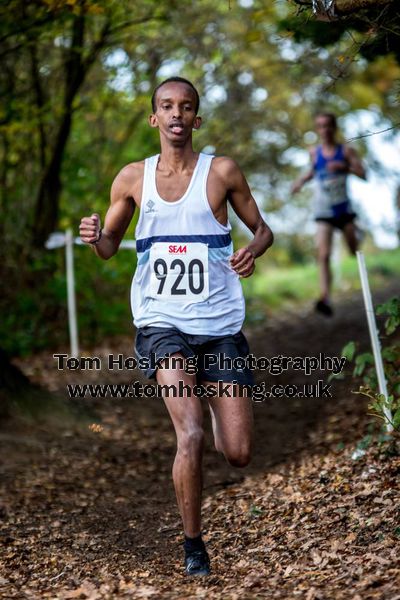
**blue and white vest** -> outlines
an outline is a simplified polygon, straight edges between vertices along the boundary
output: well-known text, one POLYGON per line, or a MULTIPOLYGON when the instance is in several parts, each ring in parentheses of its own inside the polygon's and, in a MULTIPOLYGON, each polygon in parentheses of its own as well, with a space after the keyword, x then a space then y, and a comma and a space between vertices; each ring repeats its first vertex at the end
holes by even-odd
POLYGON ((228 263, 233 251, 230 223, 223 225, 216 219, 208 202, 206 190, 207 179, 213 156, 200 153, 188 188, 180 200, 169 202, 161 198, 156 188, 156 172, 159 154, 145 160, 143 187, 140 214, 136 229, 137 266, 131 286, 131 307, 136 327, 153 326, 169 328, 176 327, 183 332, 190 334, 223 336, 236 333, 242 328, 245 312, 245 304, 240 279, 228 263))
POLYGON ((314 167, 315 190, 314 199, 314 212, 315 218, 330 218, 339 217, 353 212, 347 189, 347 172, 343 171, 330 172, 327 167, 331 161, 346 161, 343 145, 339 144, 336 148, 335 154, 331 157, 327 158, 323 155, 321 146, 317 146, 314 167))

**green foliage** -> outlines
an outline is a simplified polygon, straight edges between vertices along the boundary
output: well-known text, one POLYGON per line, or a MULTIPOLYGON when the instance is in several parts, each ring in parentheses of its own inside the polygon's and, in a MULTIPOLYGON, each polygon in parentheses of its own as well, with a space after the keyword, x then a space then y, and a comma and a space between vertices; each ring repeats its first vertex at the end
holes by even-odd
POLYGON ((299 50, 304 49, 303 57, 308 59, 315 54, 325 54, 325 73, 318 98, 320 103, 337 111, 338 105, 336 94, 342 99, 341 105, 344 112, 360 103, 381 108, 386 117, 397 123, 399 95, 398 83, 400 67, 400 20, 397 1, 383 8, 378 5, 367 10, 352 12, 335 21, 326 22, 316 19, 311 10, 303 7, 294 14, 289 12, 281 17, 278 24, 280 31, 291 37, 298 46, 299 50))
MULTIPOLYGON (((280 256, 280 248, 275 255, 275 245, 268 253, 257 261, 255 273, 252 277, 242 280, 247 306, 247 323, 258 322, 275 310, 284 308, 292 308, 317 297, 319 292, 318 285, 318 270, 314 260, 304 265, 293 265, 286 256, 280 256)), ((400 249, 375 252, 367 257, 367 262, 372 288, 383 286, 393 279, 400 277, 400 249), (375 268, 380 265, 384 270, 375 268)), ((336 290, 356 291, 360 289, 360 284, 357 263, 353 257, 345 257, 341 264, 341 281, 339 286, 335 285, 336 290)))
MULTIPOLYGON (((357 378, 362 378, 363 383, 356 392, 369 398, 370 402, 368 407, 372 414, 392 426, 394 430, 400 432, 400 382, 399 378, 400 366, 400 344, 394 339, 390 344, 382 348, 382 357, 388 393, 387 399, 383 394, 379 393, 378 384, 373 355, 369 352, 355 354, 357 346, 355 342, 351 341, 342 349, 342 355, 354 363, 353 375, 357 378)), ((378 306, 375 314, 386 316, 384 324, 386 336, 392 335, 398 331, 400 324, 400 300, 397 296, 378 306)))
POLYGON ((378 306, 376 311, 377 315, 388 315, 384 325, 387 335, 392 334, 400 325, 400 298, 395 297, 383 304, 378 306))
POLYGON ((255 505, 251 505, 250 509, 249 510, 249 515, 256 518, 264 514, 264 513, 263 509, 260 508, 255 505))
MULTIPOLYGON (((23 293, 15 295, 12 299, 6 295, 2 297, 0 307, 3 317, 0 321, 0 334, 3 349, 10 355, 28 355, 36 351, 43 350, 47 347, 69 347, 65 260, 63 248, 59 248, 33 259, 30 266, 36 284, 25 288, 23 293)), ((75 280, 79 338, 81 348, 88 348, 102 341, 108 336, 114 336, 133 331, 129 294, 132 275, 136 266, 136 255, 132 250, 124 249, 108 261, 100 261, 88 247, 75 247, 75 280)))
POLYGON ((279 21, 279 30, 284 31, 291 32, 294 40, 299 43, 310 40, 317 46, 324 47, 337 43, 343 35, 346 29, 346 25, 342 21, 332 22, 322 22, 312 18, 306 20, 296 15, 291 15, 279 21))
POLYGON ((348 361, 352 361, 353 360, 356 349, 356 345, 354 341, 349 341, 343 348, 341 352, 341 355, 347 359, 348 361))
POLYGON ((382 6, 372 7, 366 10, 356 12, 336 21, 325 22, 314 18, 308 11, 300 15, 290 15, 280 20, 279 26, 284 30, 290 31, 298 42, 310 40, 319 47, 326 47, 339 43, 342 38, 348 37, 350 31, 354 39, 354 33, 364 34, 359 44, 358 51, 362 57, 372 62, 379 56, 384 56, 393 53, 400 64, 400 47, 399 43, 400 29, 400 20, 397 3, 393 1, 392 5, 387 5, 383 11, 382 6))
POLYGON ((353 374, 357 377, 361 376, 364 372, 366 378, 370 376, 365 373, 366 369, 374 364, 374 358, 371 352, 367 352, 357 355, 355 358, 355 366, 353 374))
MULTIPOLYGON (((77 228, 80 218, 96 210, 103 218, 108 206, 111 181, 124 165, 159 151, 158 133, 147 126, 152 88, 165 76, 180 74, 193 80, 199 89, 204 126, 194 136, 195 148, 233 156, 244 170, 264 210, 283 215, 281 219, 296 217, 296 209, 306 210, 307 195, 289 199, 288 188, 298 169, 288 148, 304 147, 304 134, 311 126, 312 114, 322 100, 350 109, 367 108, 371 102, 385 109, 394 81, 399 78, 398 65, 387 56, 365 68, 354 60, 349 77, 337 79, 337 88, 322 95, 328 74, 342 54, 342 37, 337 52, 327 57, 283 28, 282 19, 288 19, 292 9, 285 3, 256 2, 247 7, 221 0, 203 0, 183 6, 173 0, 132 2, 128 0, 49 0, 27 3, 22 0, 12 0, 0 6, 0 56, 2 60, 0 107, 0 275, 7 284, 1 304, 2 316, 0 327, 3 347, 11 353, 25 354, 47 346, 67 342, 64 261, 62 250, 32 250, 30 241, 47 216, 40 210, 39 191, 47 173, 57 171, 60 177, 46 196, 46 208, 58 229, 77 228)), ((87 249, 75 248, 80 339, 93 340, 125 329, 130 319, 128 289, 136 260, 125 250, 105 264, 93 257, 87 249)), ((246 286, 257 295, 249 318, 258 321, 265 315, 265 299, 270 307, 306 299, 315 293, 315 268, 309 264, 313 251, 310 237, 302 234, 282 236, 269 255, 276 264, 246 286), (304 266, 285 270, 294 263, 304 266)), ((133 235, 134 222, 127 234, 133 235)), ((328 31, 335 35, 336 25, 328 31)))
POLYGON ((133 332, 132 317, 130 307, 130 286, 133 273, 136 267, 136 253, 130 249, 122 249, 108 261, 101 261, 86 246, 76 249, 76 259, 80 264, 76 283, 79 320, 80 346, 89 348, 109 337, 133 332))

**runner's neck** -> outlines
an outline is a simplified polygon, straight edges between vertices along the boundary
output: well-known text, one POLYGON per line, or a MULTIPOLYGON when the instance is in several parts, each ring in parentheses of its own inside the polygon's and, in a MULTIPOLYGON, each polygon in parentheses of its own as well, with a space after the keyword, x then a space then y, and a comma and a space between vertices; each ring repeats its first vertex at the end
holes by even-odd
POLYGON ((321 147, 322 155, 326 158, 332 158, 335 154, 339 144, 335 141, 331 143, 321 143, 321 147))
POLYGON ((161 143, 161 149, 157 169, 177 173, 181 173, 193 170, 195 167, 198 159, 199 153, 195 152, 190 144, 183 147, 172 147, 161 143))

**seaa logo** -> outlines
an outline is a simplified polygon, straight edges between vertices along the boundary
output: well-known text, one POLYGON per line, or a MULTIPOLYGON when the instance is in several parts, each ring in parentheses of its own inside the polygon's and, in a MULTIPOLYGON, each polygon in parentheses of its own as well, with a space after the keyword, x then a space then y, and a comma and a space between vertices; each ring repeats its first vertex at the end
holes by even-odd
POLYGON ((169 253, 176 254, 186 254, 187 250, 187 246, 186 245, 182 245, 172 244, 173 245, 169 245, 169 250, 168 248, 169 253))

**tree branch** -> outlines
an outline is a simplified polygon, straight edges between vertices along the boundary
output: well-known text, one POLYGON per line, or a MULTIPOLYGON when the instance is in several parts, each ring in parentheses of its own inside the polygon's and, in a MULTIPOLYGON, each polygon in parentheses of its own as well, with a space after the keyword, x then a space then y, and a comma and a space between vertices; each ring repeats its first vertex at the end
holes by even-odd
POLYGON ((341 15, 350 14, 362 10, 386 5, 394 3, 394 0, 336 0, 335 5, 336 14, 341 15))
POLYGON ((42 86, 39 73, 39 69, 37 55, 37 49, 34 41, 30 42, 29 47, 31 66, 31 76, 35 93, 36 103, 38 114, 38 125, 40 141, 40 155, 41 169, 45 168, 46 160, 47 138, 43 120, 43 114, 45 103, 45 93, 42 86))
MULTIPOLYGON (((385 6, 390 4, 394 4, 396 0, 335 0, 334 5, 334 11, 337 16, 352 14, 366 9, 371 9, 376 8, 380 6, 385 6)), ((295 4, 302 6, 311 6, 312 2, 308 0, 294 0, 295 4)))
POLYGON ((377 131, 364 134, 350 138, 346 140, 346 144, 356 140, 373 136, 397 129, 400 125, 400 121, 399 123, 396 123, 392 126, 382 130, 377 131))

